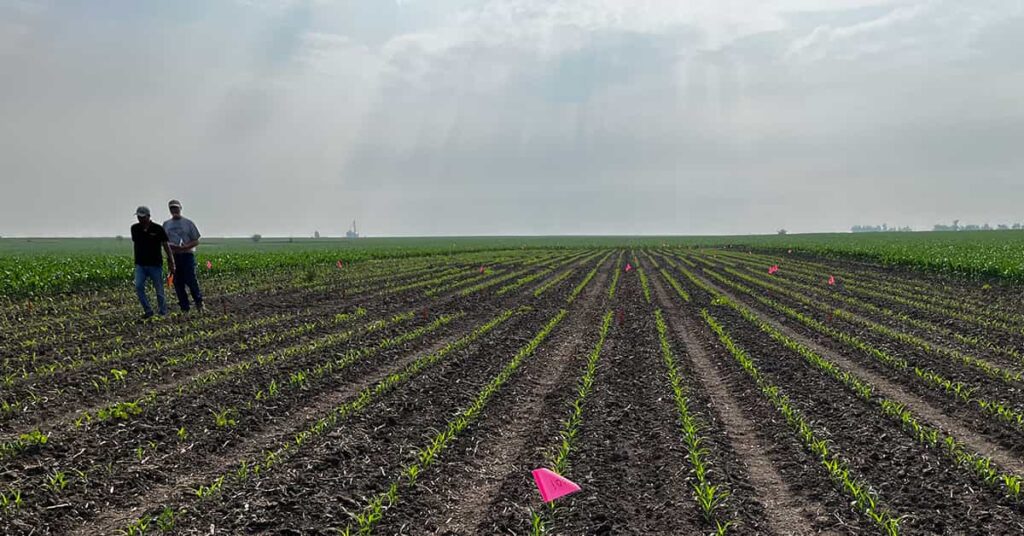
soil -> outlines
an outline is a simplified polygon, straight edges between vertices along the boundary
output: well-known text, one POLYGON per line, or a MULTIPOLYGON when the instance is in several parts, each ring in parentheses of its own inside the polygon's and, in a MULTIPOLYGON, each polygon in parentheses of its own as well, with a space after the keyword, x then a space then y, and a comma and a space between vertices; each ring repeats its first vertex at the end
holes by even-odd
MULTIPOLYGON (((671 263, 678 251, 502 252, 491 276, 477 273, 480 255, 398 261, 358 273, 262 277, 258 290, 243 294, 230 278, 211 285, 209 303, 224 303, 228 316, 212 315, 155 332, 107 314, 92 322, 59 309, 104 304, 127 312, 132 302, 104 292, 69 296, 34 312, 14 302, 3 311, 24 321, 25 332, 0 338, 3 370, 15 370, 25 354, 18 347, 49 321, 61 326, 88 325, 89 333, 48 338, 34 364, 133 347, 144 349, 121 359, 13 382, 0 390, 0 399, 30 401, 21 411, 0 417, 0 441, 13 442, 37 427, 50 435, 46 444, 0 453, 0 493, 21 490, 23 505, 0 507, 0 531, 6 534, 114 534, 143 516, 173 509, 176 534, 321 534, 346 528, 372 497, 399 481, 398 501, 384 508, 374 534, 530 534, 532 512, 542 512, 549 534, 707 534, 716 531, 694 500, 694 478, 654 322, 654 309, 661 309, 689 408, 699 424, 711 481, 729 493, 715 515, 735 534, 868 534, 881 532, 834 481, 702 320, 700 310, 707 308, 821 436, 910 534, 1018 534, 1024 532, 1023 507, 947 457, 941 449, 923 446, 871 403, 860 399, 689 281, 671 263), (521 309, 494 330, 422 370, 286 453, 274 466, 245 478, 226 477, 222 490, 200 500, 194 490, 291 441, 301 431, 419 358, 443 348, 508 309, 521 309), (532 481, 531 469, 548 466, 606 312, 614 316, 563 475, 583 488, 545 507, 532 481), (410 487, 399 475, 427 442, 461 412, 561 308, 568 315, 410 487), (76 415, 153 391, 159 395, 139 413, 75 426, 76 415), (159 349, 200 328, 215 333, 186 348, 212 351, 219 357, 180 366, 164 365, 177 352, 159 349), (338 325, 324 324, 256 348, 244 343, 359 307, 366 316, 338 325), (462 297, 461 290, 521 270, 544 275, 510 293, 496 294, 510 279, 462 297), (360 349, 378 348, 343 368, 293 384, 292 376, 360 349), (89 382, 117 365, 133 371, 122 383, 98 392, 89 382), (284 350, 350 329, 356 335, 338 344, 292 354, 284 350), (428 280, 449 269, 457 271, 436 296, 424 285, 392 293, 385 290, 428 280), (380 343, 429 325, 444 314, 457 317, 399 346, 380 343), (361 329, 403 311, 417 312, 413 318, 373 330, 361 329), (692 297, 684 302, 658 271, 664 267, 692 297), (565 299, 599 262, 599 270, 575 302, 565 299), (238 370, 211 384, 197 383, 199 377, 231 366, 238 370), (282 318, 235 332, 216 331, 277 314, 282 318), (623 271, 626 261, 647 275, 651 301, 645 298, 638 270, 623 271), (274 379, 281 391, 271 398, 255 398, 274 379), (570 275, 537 297, 532 292, 570 270, 570 275), (213 414, 228 408, 233 425, 218 425, 213 414), (613 298, 607 290, 616 271, 619 285, 613 298)), ((1024 473, 1024 428, 1010 426, 791 320, 694 269, 696 276, 724 291, 789 336, 876 387, 877 394, 905 404, 922 422, 941 428, 1011 473, 1024 473)), ((831 269, 903 295, 935 296, 934 303, 964 302, 986 318, 1023 319, 1018 288, 1002 284, 984 290, 977 284, 856 262, 801 256, 788 261, 805 273, 831 269)), ((763 288, 762 294, 911 362, 975 386, 982 395, 1024 408, 1024 389, 842 320, 763 288)), ((1009 354, 929 332, 836 299, 814 295, 854 314, 1005 367, 1020 365, 1009 354)), ((1024 337, 995 335, 977 324, 862 293, 849 295, 975 339, 1020 347, 1024 337)), ((683 255, 721 274, 723 266, 760 277, 759 265, 772 257, 735 252, 683 255)), ((772 281, 798 293, 806 275, 782 273, 772 281)))

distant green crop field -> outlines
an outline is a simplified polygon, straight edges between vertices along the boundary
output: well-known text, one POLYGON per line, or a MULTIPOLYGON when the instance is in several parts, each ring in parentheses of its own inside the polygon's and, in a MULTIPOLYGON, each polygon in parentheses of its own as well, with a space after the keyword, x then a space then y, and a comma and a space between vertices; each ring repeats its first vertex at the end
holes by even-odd
MULTIPOLYGON (((265 238, 258 242, 245 238, 212 238, 204 240, 197 256, 202 266, 209 259, 220 273, 226 272, 332 264, 339 260, 347 263, 370 259, 509 249, 690 246, 688 247, 737 246, 775 250, 791 249, 824 256, 854 258, 973 278, 998 278, 1018 282, 1024 281, 1024 231, 965 231, 955 232, 796 234, 792 235, 606 237, 596 236, 544 237, 478 237, 311 239, 265 238)), ((127 282, 131 276, 131 240, 110 238, 2 238, 0 242, 0 296, 9 297, 50 294, 127 282)))

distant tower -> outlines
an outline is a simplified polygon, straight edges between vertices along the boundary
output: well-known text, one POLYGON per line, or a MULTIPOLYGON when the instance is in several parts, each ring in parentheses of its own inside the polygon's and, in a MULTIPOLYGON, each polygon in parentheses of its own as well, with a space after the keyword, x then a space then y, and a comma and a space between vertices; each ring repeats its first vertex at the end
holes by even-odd
POLYGON ((357 221, 353 220, 351 229, 346 232, 346 238, 350 238, 352 239, 360 237, 356 229, 356 222, 357 221))

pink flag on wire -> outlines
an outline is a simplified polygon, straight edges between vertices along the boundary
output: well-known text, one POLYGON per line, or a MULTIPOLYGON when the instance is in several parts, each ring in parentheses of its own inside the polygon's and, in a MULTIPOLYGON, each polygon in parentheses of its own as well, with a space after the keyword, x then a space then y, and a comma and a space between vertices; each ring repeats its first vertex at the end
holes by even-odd
POLYGON ((836 284, 835 280, 834 275, 830 275, 828 280, 828 284, 832 286, 833 286, 836 284))
POLYGON ((625 266, 625 271, 628 272, 632 270, 632 267, 630 263, 627 263, 626 268, 625 266))
POLYGON ((212 268, 212 262, 209 260, 207 260, 206 263, 206 268, 207 270, 211 270, 212 268))
POLYGON ((581 490, 579 486, 571 481, 545 468, 540 468, 532 471, 535 483, 539 491, 544 502, 551 502, 563 496, 574 493, 581 490))
POLYGON ((769 274, 773 274, 777 272, 779 269, 778 265, 773 265, 769 267, 768 272, 769 274))
POLYGON ((485 273, 485 268, 482 264, 479 269, 479 271, 481 274, 485 273))
POLYGON ((339 259, 336 264, 336 265, 338 269, 342 269, 343 268, 343 264, 341 260, 339 259))

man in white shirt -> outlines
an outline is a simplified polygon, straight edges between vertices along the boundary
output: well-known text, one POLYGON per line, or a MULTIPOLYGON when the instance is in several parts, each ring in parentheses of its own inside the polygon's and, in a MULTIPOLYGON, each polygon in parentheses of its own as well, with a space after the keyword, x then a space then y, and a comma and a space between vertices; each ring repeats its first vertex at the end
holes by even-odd
POLYGON ((173 254, 176 269, 174 273, 174 286, 182 312, 189 312, 190 308, 189 297, 186 289, 190 292, 197 311, 203 311, 203 300, 196 276, 196 270, 195 249, 199 242, 201 236, 198 229, 193 222, 181 215, 181 203, 177 200, 170 200, 168 206, 172 218, 164 222, 163 227, 168 237, 168 244, 173 254))

